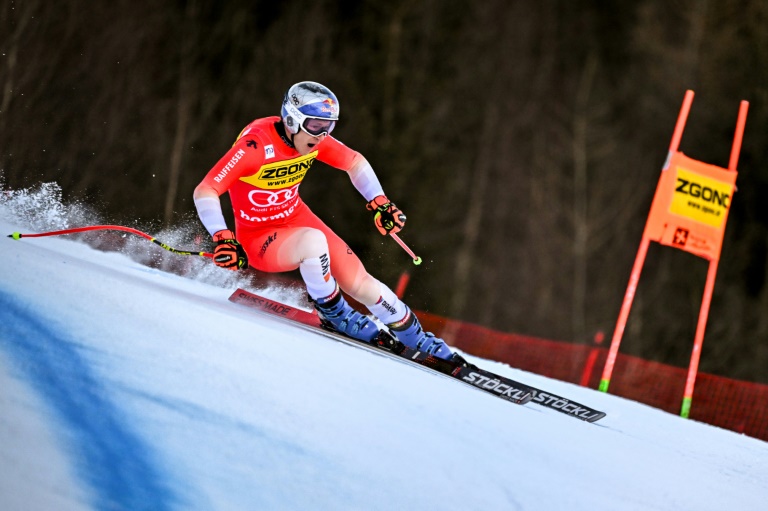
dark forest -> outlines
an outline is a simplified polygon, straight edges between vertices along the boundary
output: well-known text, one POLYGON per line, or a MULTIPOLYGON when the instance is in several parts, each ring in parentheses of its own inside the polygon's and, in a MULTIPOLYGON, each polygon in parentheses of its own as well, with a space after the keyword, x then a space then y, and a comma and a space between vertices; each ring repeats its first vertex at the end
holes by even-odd
MULTIPOLYGON (((389 196, 409 218, 401 236, 425 261, 417 268, 393 241, 379 236, 362 199, 342 172, 316 162, 301 188, 303 199, 354 248, 373 275, 393 287, 403 270, 412 273, 406 300, 412 307, 506 331, 576 343, 590 343, 601 333, 610 340, 684 94, 690 88, 696 94, 680 148, 689 157, 726 168, 741 99, 750 103, 739 164, 738 190, 732 201, 700 366, 703 372, 768 383, 768 206, 768 2, 727 0, 545 1, 228 1, 1 1, 0 13, 0 188, 18 189, 56 181, 68 200, 87 201, 114 224, 168 226, 195 220, 192 191, 249 121, 278 113, 284 92, 294 82, 313 79, 333 89, 341 103, 341 119, 333 135, 369 159, 389 196)), ((622 343, 622 352, 687 368, 707 271, 707 261, 684 252, 652 243, 622 343)))

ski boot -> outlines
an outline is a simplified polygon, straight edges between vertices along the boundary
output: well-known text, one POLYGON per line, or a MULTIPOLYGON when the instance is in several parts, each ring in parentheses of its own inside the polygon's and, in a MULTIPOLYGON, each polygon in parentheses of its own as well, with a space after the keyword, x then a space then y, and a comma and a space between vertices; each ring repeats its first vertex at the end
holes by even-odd
POLYGON ((318 313, 324 327, 352 338, 358 340, 370 343, 379 336, 379 328, 371 319, 355 310, 347 303, 338 287, 335 292, 329 296, 321 299, 315 300, 310 299, 318 313))
POLYGON ((448 346, 442 339, 435 337, 432 333, 424 331, 419 321, 407 306, 406 316, 397 323, 387 325, 398 340, 408 347, 428 354, 444 360, 451 360, 453 354, 448 346))

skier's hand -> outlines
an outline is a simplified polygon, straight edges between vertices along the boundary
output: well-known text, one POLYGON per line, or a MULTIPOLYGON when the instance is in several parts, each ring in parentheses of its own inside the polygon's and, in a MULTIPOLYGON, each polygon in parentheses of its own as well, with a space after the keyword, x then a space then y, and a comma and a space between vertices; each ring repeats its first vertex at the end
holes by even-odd
POLYGON ((374 222, 380 233, 385 236, 391 233, 397 233, 403 228, 407 217, 384 195, 379 195, 367 204, 366 208, 374 213, 374 222))
POLYGON ((236 239, 234 233, 230 230, 222 230, 217 232, 213 235, 213 239, 216 244, 213 260, 217 266, 231 270, 248 269, 248 260, 246 252, 241 245, 236 239))

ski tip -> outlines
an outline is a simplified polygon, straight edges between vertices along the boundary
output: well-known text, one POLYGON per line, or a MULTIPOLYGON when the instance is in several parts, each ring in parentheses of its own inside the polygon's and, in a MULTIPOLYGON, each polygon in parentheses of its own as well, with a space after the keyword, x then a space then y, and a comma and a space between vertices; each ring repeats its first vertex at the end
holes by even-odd
POLYGON ((593 423, 598 421, 606 416, 606 412, 599 412, 595 414, 589 417, 589 418, 585 420, 590 423, 593 423))

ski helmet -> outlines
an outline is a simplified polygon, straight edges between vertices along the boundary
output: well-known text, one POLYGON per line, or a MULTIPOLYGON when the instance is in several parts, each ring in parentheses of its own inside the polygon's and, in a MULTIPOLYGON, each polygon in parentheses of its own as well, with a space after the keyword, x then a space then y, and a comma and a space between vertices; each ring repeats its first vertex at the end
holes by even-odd
POLYGON ((339 117, 339 103, 335 95, 326 87, 316 82, 304 81, 295 84, 289 88, 284 97, 281 112, 281 116, 287 129, 290 133, 295 134, 301 129, 313 136, 318 136, 331 133, 339 117))

